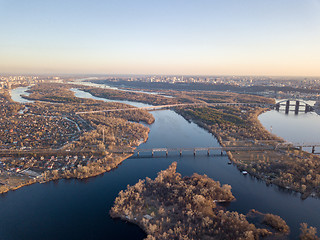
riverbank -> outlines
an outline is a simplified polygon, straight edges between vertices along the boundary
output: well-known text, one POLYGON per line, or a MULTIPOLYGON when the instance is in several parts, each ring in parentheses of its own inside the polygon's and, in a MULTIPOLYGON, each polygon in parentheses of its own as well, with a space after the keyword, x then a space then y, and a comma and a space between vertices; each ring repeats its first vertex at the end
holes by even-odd
MULTIPOLYGON (((14 179, 11 177, 6 180, 13 184, 7 185, 2 176, 0 177, 1 181, 0 190, 0 194, 7 193, 7 192, 16 190, 22 187, 37 183, 44 183, 56 180, 63 179, 84 179, 94 177, 105 173, 117 168, 122 162, 132 156, 134 154, 120 154, 110 153, 109 155, 94 162, 93 162, 86 166, 82 166, 80 165, 72 171, 58 171, 56 170, 43 172, 38 178, 33 178, 31 179, 27 176, 24 177, 23 175, 17 176, 14 179)), ((147 141, 147 137, 137 146, 147 141)), ((131 149, 134 150, 135 148, 131 149)))
POLYGON ((243 113, 244 123, 231 123, 227 121, 223 124, 215 124, 215 118, 208 120, 199 113, 207 112, 210 113, 209 109, 193 108, 187 109, 178 109, 177 112, 187 119, 192 121, 204 128, 214 135, 218 140, 221 146, 247 146, 249 151, 237 151, 227 152, 228 157, 237 167, 241 171, 246 171, 253 176, 265 181, 268 184, 275 184, 286 189, 290 189, 301 193, 303 200, 309 196, 320 197, 320 190, 319 186, 320 180, 320 176, 319 172, 320 166, 320 158, 312 154, 302 151, 291 149, 290 148, 277 150, 275 144, 280 144, 283 140, 266 130, 259 121, 258 116, 268 110, 259 108, 242 110, 238 109, 238 114, 243 113), (274 149, 257 151, 250 151, 249 147, 257 147, 265 144, 269 145, 274 149))

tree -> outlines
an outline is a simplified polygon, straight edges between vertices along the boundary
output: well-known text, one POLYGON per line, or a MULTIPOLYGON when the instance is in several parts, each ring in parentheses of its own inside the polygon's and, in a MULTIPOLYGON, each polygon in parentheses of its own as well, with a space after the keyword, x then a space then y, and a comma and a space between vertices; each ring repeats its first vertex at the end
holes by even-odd
POLYGON ((301 240, 319 240, 320 238, 316 236, 317 232, 317 229, 314 227, 308 227, 308 224, 306 223, 301 223, 301 229, 300 227, 301 232, 300 237, 301 240))

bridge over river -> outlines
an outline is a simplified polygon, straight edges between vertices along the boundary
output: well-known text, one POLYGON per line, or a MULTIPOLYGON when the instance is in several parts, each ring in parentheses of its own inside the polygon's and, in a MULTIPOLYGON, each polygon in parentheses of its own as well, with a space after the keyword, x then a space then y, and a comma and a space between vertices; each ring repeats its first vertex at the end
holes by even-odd
POLYGON ((296 100, 285 100, 275 104, 259 103, 236 103, 232 102, 220 103, 208 103, 204 102, 200 103, 186 103, 176 104, 162 105, 142 107, 134 107, 115 109, 107 109, 103 110, 91 111, 75 112, 79 115, 83 114, 106 113, 111 112, 128 111, 143 110, 152 111, 166 109, 170 109, 176 107, 180 107, 201 106, 217 107, 222 106, 249 106, 256 107, 271 108, 280 111, 281 107, 281 106, 285 106, 285 111, 287 115, 290 110, 290 106, 294 106, 296 108, 293 110, 297 114, 301 111, 301 107, 305 107, 303 111, 307 113, 307 112, 314 111, 313 107, 306 103, 302 101, 296 100))
POLYGON ((278 111, 282 110, 281 109, 281 106, 284 106, 284 110, 287 115, 289 112, 290 111, 294 111, 296 115, 297 114, 300 112, 305 112, 305 113, 309 112, 314 111, 314 108, 306 102, 298 100, 291 100, 287 99, 289 100, 284 100, 277 103, 275 105, 274 109, 278 111), (292 109, 290 109, 290 107, 295 107, 292 109))
MULTIPOLYGON (((159 148, 127 150, 123 151, 110 151, 111 153, 122 154, 135 154, 140 157, 140 153, 150 153, 152 157, 156 153, 165 153, 167 157, 171 153, 177 153, 181 156, 188 153, 193 153, 194 157, 198 153, 202 152, 206 152, 208 156, 212 154, 215 155, 223 155, 224 152, 243 151, 253 151, 276 150, 297 149, 301 151, 309 147, 313 154, 320 154, 316 152, 316 148, 320 148, 320 144, 316 143, 294 144, 285 142, 273 141, 227 141, 227 146, 211 147, 185 147, 167 148, 163 147, 159 148)), ((26 156, 50 156, 54 155, 56 156, 73 155, 86 154, 103 156, 105 152, 100 150, 92 151, 93 150, 73 149, 0 149, 0 156, 15 156, 19 157, 26 156)))
POLYGON ((243 151, 258 151, 275 150, 279 150, 296 149, 301 151, 305 148, 311 148, 311 152, 314 154, 320 154, 315 152, 316 148, 320 148, 320 144, 300 144, 294 145, 291 143, 283 143, 274 141, 275 144, 260 143, 260 145, 227 146, 213 147, 196 147, 192 148, 184 147, 178 148, 180 147, 174 148, 161 148, 141 149, 137 149, 133 151, 117 152, 113 153, 123 153, 134 154, 139 157, 141 153, 150 153, 152 157, 157 153, 165 153, 166 157, 171 153, 176 153, 181 156, 185 153, 193 153, 194 157, 198 152, 205 152, 209 157, 211 154, 216 155, 223 155, 224 152, 243 151))
POLYGON ((234 103, 230 102, 232 103, 187 103, 179 104, 159 105, 155 106, 139 107, 134 107, 118 109, 108 109, 104 110, 90 111, 76 112, 76 114, 84 114, 105 113, 112 112, 127 111, 143 110, 152 111, 166 109, 170 109, 176 107, 200 106, 209 106, 213 107, 222 106, 252 106, 270 108, 274 108, 275 104, 252 103, 234 103))

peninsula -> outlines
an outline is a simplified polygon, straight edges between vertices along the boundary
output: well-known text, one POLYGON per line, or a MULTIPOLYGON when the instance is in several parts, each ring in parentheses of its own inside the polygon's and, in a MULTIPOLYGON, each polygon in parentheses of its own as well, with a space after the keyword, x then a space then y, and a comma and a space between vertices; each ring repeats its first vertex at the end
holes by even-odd
POLYGON ((85 178, 95 176, 115 168, 125 159, 132 155, 120 152, 132 151, 137 146, 148 139, 149 128, 138 122, 144 122, 150 125, 155 119, 149 112, 142 110, 137 110, 119 113, 98 114, 81 116, 75 113, 79 111, 88 111, 106 109, 129 108, 134 106, 118 103, 110 103, 88 99, 83 99, 75 97, 68 84, 36 84, 29 89, 30 95, 24 97, 35 101, 23 104, 12 101, 9 93, 6 89, 0 93, 1 116, 0 121, 0 147, 0 194, 30 184, 64 178, 85 178))

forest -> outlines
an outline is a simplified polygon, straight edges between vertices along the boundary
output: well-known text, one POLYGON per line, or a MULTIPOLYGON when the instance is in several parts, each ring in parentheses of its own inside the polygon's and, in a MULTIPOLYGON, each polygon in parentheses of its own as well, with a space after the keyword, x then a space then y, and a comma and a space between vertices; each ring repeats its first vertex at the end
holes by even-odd
POLYGON ((158 173, 157 177, 153 180, 147 177, 145 180, 141 180, 133 186, 128 186, 126 190, 120 191, 118 196, 115 200, 112 208, 109 213, 113 218, 117 218, 137 224, 148 234, 147 239, 257 239, 268 237, 268 239, 279 239, 284 237, 291 231, 283 219, 278 216, 271 214, 263 214, 253 210, 247 216, 236 212, 231 212, 225 209, 220 203, 235 201, 230 185, 223 185, 213 180, 205 175, 194 174, 190 177, 183 177, 176 171, 177 163, 173 161, 169 168, 158 173), (258 224, 263 227, 257 227, 247 220, 258 214, 262 217, 258 224))

